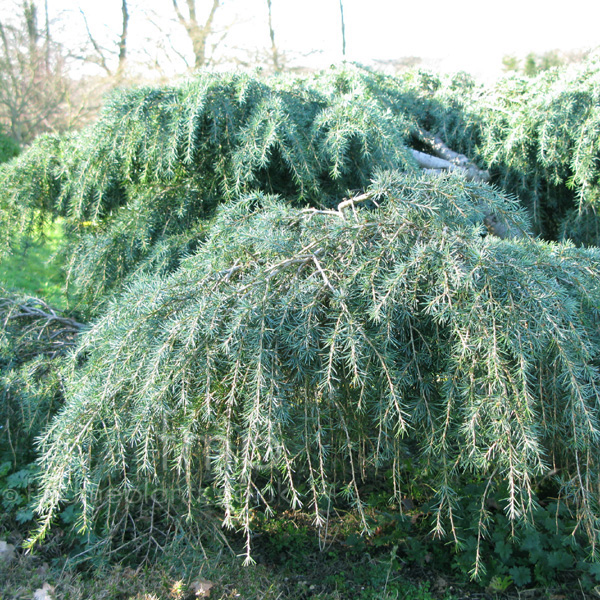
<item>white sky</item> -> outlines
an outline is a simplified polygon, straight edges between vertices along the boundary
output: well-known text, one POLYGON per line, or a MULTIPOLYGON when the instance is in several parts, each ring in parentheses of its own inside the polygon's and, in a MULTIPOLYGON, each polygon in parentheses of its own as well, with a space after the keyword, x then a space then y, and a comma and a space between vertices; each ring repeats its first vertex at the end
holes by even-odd
MULTIPOLYGON (((344 0, 348 58, 359 61, 407 56, 418 56, 440 59, 451 69, 485 69, 490 60, 501 61, 502 56, 509 54, 525 55, 531 51, 540 52, 558 48, 566 50, 600 46, 600 0, 504 0, 497 2, 482 0, 428 0, 420 2, 401 0, 344 0)), ((339 53, 339 0, 304 0, 297 2, 290 0, 273 0, 275 14, 279 37, 291 45, 298 47, 307 42, 339 53), (320 14, 320 19, 305 17, 320 14)))
MULTIPOLYGON (((480 0, 396 0, 344 0, 348 60, 367 62, 373 59, 395 59, 410 56, 434 59, 443 70, 468 70, 481 76, 501 69, 501 58, 509 53, 523 57, 530 52, 542 52, 555 49, 578 50, 600 46, 600 0, 503 0, 499 3, 480 0)), ((325 67, 341 58, 341 37, 339 0, 272 0, 276 39, 280 49, 300 53, 314 52, 305 62, 325 67)), ((224 28, 234 24, 223 44, 229 46, 266 49, 270 45, 266 22, 267 0, 223 0, 218 22, 224 28)), ((51 12, 66 11, 80 28, 79 6, 83 8, 94 32, 118 32, 121 0, 48 0, 51 12)), ((138 49, 143 46, 149 55, 159 42, 167 45, 166 36, 156 36, 157 29, 142 21, 141 9, 153 11, 160 27, 166 27, 173 16, 172 0, 129 0, 132 5, 131 26, 132 41, 138 49), (141 40, 154 36, 150 42, 141 40)), ((185 33, 171 22, 172 42, 181 53, 189 50, 185 33)), ((207 10, 213 0, 196 0, 199 11, 207 10)), ((0 0, 0 19, 5 8, 7 0, 0 0)))

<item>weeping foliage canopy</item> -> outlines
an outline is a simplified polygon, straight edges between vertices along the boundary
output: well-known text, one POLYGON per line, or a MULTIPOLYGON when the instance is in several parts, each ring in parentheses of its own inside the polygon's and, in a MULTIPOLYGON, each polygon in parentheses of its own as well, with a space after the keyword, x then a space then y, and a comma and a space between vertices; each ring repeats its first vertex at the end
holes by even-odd
POLYGON ((531 132, 551 131, 552 107, 569 105, 557 86, 566 86, 575 99, 594 77, 576 79, 571 90, 560 72, 531 81, 507 80, 489 94, 461 75, 447 81, 419 72, 397 79, 346 69, 301 80, 205 75, 179 86, 128 90, 113 96, 96 126, 70 138, 46 137, 0 171, 1 218, 10 224, 61 214, 71 241, 66 267, 81 298, 80 311, 94 318, 59 373, 64 404, 40 438, 41 489, 37 505, 42 537, 66 501, 81 504, 81 526, 107 538, 123 537, 133 507, 130 492, 162 491, 169 506, 187 506, 189 516, 204 502, 222 509, 225 522, 245 531, 249 551, 252 513, 282 504, 309 506, 320 524, 326 507, 344 497, 364 517, 362 485, 368 477, 389 477, 389 495, 401 501, 408 487, 427 486, 434 530, 457 541, 473 523, 463 512, 475 481, 481 506, 475 525, 479 541, 486 537, 491 497, 498 498, 514 526, 535 523, 539 482, 551 478, 554 492, 569 506, 593 548, 598 543, 599 363, 600 257, 597 250, 521 237, 502 239, 484 235, 483 219, 490 214, 524 232, 538 217, 497 187, 468 181, 458 174, 439 176, 418 171, 410 147, 422 149, 424 127, 480 160, 510 192, 526 189, 526 208, 535 194, 550 203, 565 189, 564 204, 574 210, 572 185, 584 207, 592 205, 596 163, 592 128, 575 115, 572 124, 589 132, 589 145, 565 129, 552 147, 531 132), (517 108, 497 110, 497 105, 527 91, 537 102, 510 100, 517 108), (564 158, 578 138, 587 163, 564 158), (535 123, 518 137, 519 118, 535 123), (547 182, 548 195, 541 194, 537 181, 547 182))
MULTIPOLYGON (((425 178, 381 174, 362 199, 372 207, 349 204, 337 210, 295 209, 270 196, 252 195, 220 210, 203 245, 169 277, 141 277, 116 299, 80 342, 66 389, 67 403, 43 438, 43 493, 38 507, 49 519, 62 499, 74 489, 86 510, 82 518, 92 523, 104 486, 143 487, 148 480, 178 489, 182 498, 193 497, 206 482, 224 509, 226 523, 241 523, 249 535, 251 511, 260 506, 267 509, 277 481, 285 484, 292 505, 310 504, 318 522, 326 500, 343 491, 361 511, 360 482, 366 472, 391 471, 398 499, 407 485, 406 460, 429 465, 429 483, 435 491, 436 528, 461 537, 454 513, 459 510, 466 473, 489 482, 485 494, 492 494, 503 481, 507 484, 506 510, 512 519, 525 520, 535 514, 534 482, 560 463, 560 495, 573 501, 592 540, 596 537, 599 373, 597 369, 600 265, 598 253, 532 241, 481 240, 481 208, 491 203, 519 214, 508 201, 490 190, 457 178, 425 178), (203 466, 207 454, 211 461, 207 474, 203 466)), ((479 527, 486 528, 485 497, 479 527)))
POLYGON ((535 231, 547 239, 570 239, 578 244, 599 246, 600 242, 600 222, 597 216, 600 196, 600 54, 596 53, 583 63, 566 68, 546 70, 534 78, 518 75, 507 76, 489 87, 449 84, 438 80, 428 84, 424 79, 413 89, 421 96, 427 109, 419 116, 420 122, 443 137, 449 145, 473 158, 477 157, 492 173, 495 182, 508 192, 517 195, 530 213, 535 231))
POLYGON ((9 194, 5 215, 25 217, 22 206, 67 216, 78 241, 71 251, 70 276, 87 304, 94 307, 134 272, 167 273, 200 243, 216 206, 256 189, 282 195, 294 205, 332 206, 349 189, 364 189, 375 167, 408 170, 415 167, 406 144, 411 122, 406 114, 391 111, 369 91, 370 79, 366 74, 334 72, 322 78, 303 82, 285 79, 267 82, 243 75, 204 75, 177 87, 126 89, 110 98, 96 126, 71 139, 41 138, 27 154, 0 173, 0 184, 9 194))

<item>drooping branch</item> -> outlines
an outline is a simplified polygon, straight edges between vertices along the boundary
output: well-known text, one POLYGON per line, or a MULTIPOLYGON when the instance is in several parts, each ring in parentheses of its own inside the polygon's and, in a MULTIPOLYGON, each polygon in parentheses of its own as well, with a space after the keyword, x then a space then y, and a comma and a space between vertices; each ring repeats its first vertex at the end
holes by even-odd
MULTIPOLYGON (((528 493, 533 477, 548 470, 542 450, 536 456, 520 449, 537 446, 541 437, 535 415, 565 395, 564 374, 572 374, 571 354, 578 360, 590 352, 573 322, 585 332, 594 326, 578 313, 597 290, 598 261, 574 254, 564 257, 542 244, 484 244, 472 226, 481 216, 478 201, 495 207, 501 215, 512 204, 489 187, 451 177, 396 176, 394 188, 388 185, 388 173, 382 173, 367 192, 339 203, 336 210, 292 209, 279 200, 259 195, 222 207, 203 246, 170 278, 138 279, 83 338, 78 355, 86 360, 66 385, 66 406, 44 443, 44 495, 37 506, 43 519, 51 519, 66 492, 57 474, 67 473, 79 498, 85 499, 88 474, 105 487, 126 476, 136 490, 152 476, 163 489, 185 490, 184 485, 204 486, 193 469, 205 455, 191 456, 179 472, 163 470, 160 451, 143 454, 141 444, 176 454, 191 430, 201 439, 212 435, 211 482, 228 493, 218 497, 225 518, 249 531, 249 502, 265 472, 279 478, 282 455, 294 477, 289 487, 301 483, 315 498, 328 499, 329 491, 356 483, 351 440, 366 436, 377 441, 372 452, 360 459, 365 468, 379 465, 405 448, 398 432, 426 443, 457 466, 451 484, 458 487, 462 471, 472 478, 472 454, 486 457, 477 474, 496 483, 495 473, 503 471, 528 493), (109 456, 104 472, 90 457, 82 470, 80 446, 90 449, 86 456, 109 456), (316 444, 304 451, 304 441, 321 434, 331 462, 316 444), (504 426, 523 405, 522 427, 515 431, 504 426), (348 476, 342 481, 328 465, 348 464, 348 476), (378 211, 359 210, 357 203, 378 200, 378 211), (324 465, 317 481, 310 461, 324 465), (434 374, 423 383, 421 369, 425 365, 434 374), (423 402, 434 417, 421 418, 423 402), (498 382, 488 380, 492 369, 498 372, 498 382), (552 361, 552 370, 537 366, 552 361), (464 419, 477 413, 477 423, 464 419), (299 440, 298 431, 310 433, 299 440)), ((594 403, 599 376, 581 370, 571 377, 583 410, 594 403)), ((510 499, 510 508, 528 508, 526 500, 510 499)), ((102 509, 90 501, 90 523, 102 509)), ((464 504, 472 500, 471 493, 456 500, 464 504)), ((425 451, 415 462, 432 460, 425 451)), ((524 511, 510 512, 515 522, 524 511)), ((353 496, 359 500, 361 491, 355 486, 353 496)))

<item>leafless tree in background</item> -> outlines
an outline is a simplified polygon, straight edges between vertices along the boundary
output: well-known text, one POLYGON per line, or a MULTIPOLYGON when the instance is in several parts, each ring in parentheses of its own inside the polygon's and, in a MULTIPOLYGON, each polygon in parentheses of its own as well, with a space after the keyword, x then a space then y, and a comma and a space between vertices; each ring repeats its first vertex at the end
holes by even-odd
POLYGON ((211 0, 212 4, 205 20, 199 20, 196 4, 196 0, 185 0, 186 9, 182 9, 181 0, 172 0, 173 7, 180 25, 184 27, 191 42, 194 56, 194 68, 198 69, 206 65, 208 61, 207 52, 207 44, 209 36, 213 33, 214 22, 216 13, 220 6, 220 0, 211 0))
MULTIPOLYGON (((0 127, 23 146, 42 132, 62 131, 83 125, 95 117, 106 93, 113 87, 173 77, 186 71, 211 66, 251 68, 262 65, 270 71, 311 69, 302 65, 302 60, 319 49, 293 55, 285 51, 276 32, 272 0, 260 0, 250 3, 240 0, 163 0, 155 4, 131 0, 106 0, 106 11, 120 10, 120 14, 107 14, 107 21, 94 19, 82 0, 72 0, 68 5, 62 0, 0 0, 2 8, 0 19, 0 127), (236 37, 236 32, 258 19, 268 27, 269 41, 256 28, 257 37, 236 37), (140 33, 148 37, 140 40, 140 33)), ((342 55, 346 56, 346 37, 343 0, 339 0, 342 38, 342 55)))
POLYGON ((128 49, 128 38, 130 14, 128 0, 121 0, 121 30, 116 45, 116 49, 103 47, 90 28, 84 9, 80 8, 79 10, 84 22, 88 40, 93 49, 93 53, 85 57, 85 60, 99 65, 106 74, 111 77, 115 76, 119 79, 123 77, 127 61, 128 49), (111 66, 111 55, 117 53, 118 59, 116 68, 111 66))
POLYGON ((26 0, 18 8, 17 19, 12 22, 0 21, 0 122, 8 134, 20 145, 27 144, 37 135, 46 131, 53 131, 61 128, 65 106, 68 102, 70 81, 66 74, 65 61, 59 45, 54 43, 50 35, 50 26, 47 16, 47 5, 44 5, 46 20, 43 30, 38 27, 38 5, 32 0, 26 0))
POLYGON ((342 55, 345 60, 346 54, 346 34, 345 30, 344 9, 343 0, 339 0, 340 10, 341 22, 342 44, 342 55))

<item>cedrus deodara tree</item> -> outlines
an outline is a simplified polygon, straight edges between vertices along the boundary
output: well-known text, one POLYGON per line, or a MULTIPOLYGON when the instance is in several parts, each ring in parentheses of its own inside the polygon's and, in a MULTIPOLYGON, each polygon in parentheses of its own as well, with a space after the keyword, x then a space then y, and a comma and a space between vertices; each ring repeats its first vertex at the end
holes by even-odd
MULTIPOLYGON (((221 509, 224 522, 245 531, 249 553, 253 514, 285 504, 310 507, 318 524, 326 519, 324 508, 340 501, 353 504, 368 530, 361 489, 366 478, 387 479, 389 497, 400 505, 408 490, 421 485, 436 532, 460 543, 463 530, 475 527, 478 541, 484 540, 496 497, 515 528, 536 524, 539 482, 551 479, 554 493, 571 508, 592 549, 598 541, 599 372, 600 255, 597 250, 532 238, 529 215, 516 199, 486 182, 496 165, 476 143, 486 136, 486 125, 474 122, 472 104, 482 91, 460 76, 442 86, 421 73, 396 79, 349 69, 301 79, 203 75, 179 86, 125 90, 112 97, 95 127, 67 138, 45 137, 1 171, 2 217, 9 224, 61 214, 71 243, 66 268, 80 298, 79 311, 90 319, 74 350, 59 362, 62 405, 39 438, 40 490, 37 502, 41 538, 65 502, 78 502, 81 527, 105 540, 142 539, 173 506, 185 506, 191 518, 208 506, 221 509), (152 501, 149 530, 131 529, 129 515, 152 501), (479 166, 448 148, 462 126, 464 135, 457 149, 468 150, 467 134, 479 166), (480 497, 475 525, 462 518, 466 501, 473 502, 473 482, 480 497)), ((483 566, 477 551, 475 572, 483 566)))

